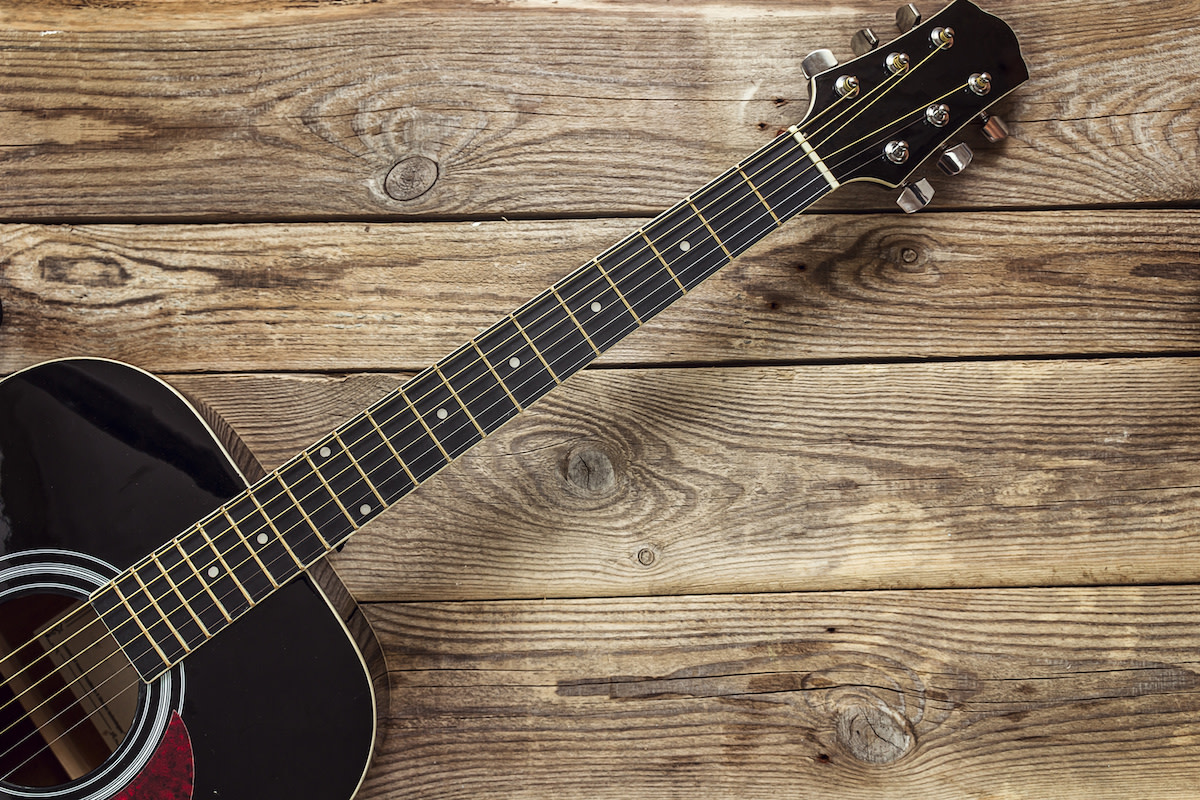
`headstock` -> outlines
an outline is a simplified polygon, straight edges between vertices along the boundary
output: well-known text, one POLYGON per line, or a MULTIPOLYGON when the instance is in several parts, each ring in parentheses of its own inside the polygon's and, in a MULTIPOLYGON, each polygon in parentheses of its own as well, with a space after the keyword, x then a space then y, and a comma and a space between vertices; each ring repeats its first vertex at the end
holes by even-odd
MULTIPOLYGON (((967 145, 945 146, 957 132, 972 122, 982 122, 984 136, 995 142, 1008 134, 1003 122, 986 114, 988 109, 1029 77, 1014 33, 1002 20, 984 12, 968 0, 956 0, 924 23, 914 5, 904 5, 897 14, 897 24, 905 34, 885 45, 870 30, 859 31, 851 42, 857 58, 839 66, 827 50, 815 51, 804 60, 805 72, 811 76, 809 111, 804 121, 791 129, 797 138, 811 148, 838 182, 869 181, 896 188, 906 183, 926 160, 939 153, 939 166, 950 174, 958 174, 972 159, 967 145)), ((924 207, 933 191, 926 180, 904 188, 899 201, 906 212, 924 207)))

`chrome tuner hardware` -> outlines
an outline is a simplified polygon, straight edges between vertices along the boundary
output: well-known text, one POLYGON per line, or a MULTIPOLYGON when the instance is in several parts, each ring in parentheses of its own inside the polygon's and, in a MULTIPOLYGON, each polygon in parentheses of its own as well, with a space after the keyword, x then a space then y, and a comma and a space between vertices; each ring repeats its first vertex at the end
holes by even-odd
POLYGON ((844 75, 839 77, 835 83, 835 90, 840 97, 856 97, 860 89, 860 85, 857 77, 849 75, 844 75))
POLYGON ((928 206, 934 195, 934 189, 927 179, 923 178, 914 183, 906 185, 901 192, 897 199, 898 206, 906 213, 914 213, 928 206))
POLYGON ((851 41, 851 48, 855 56, 861 56, 872 51, 879 46, 880 41, 871 29, 861 29, 854 34, 851 41))
POLYGON ((973 157, 973 153, 969 146, 964 143, 959 143, 944 150, 937 162, 938 167, 946 174, 951 176, 958 175, 970 165, 973 157))
POLYGON ((936 48, 950 49, 954 43, 954 30, 949 27, 935 27, 930 34, 930 40, 932 45, 936 48))
POLYGON ((992 80, 991 75, 986 72, 981 73, 975 73, 970 76, 968 80, 968 86, 973 93, 979 96, 985 96, 990 92, 992 80))
POLYGON ((943 103, 938 103, 927 107, 925 114, 926 120, 929 124, 939 128, 947 125, 950 119, 950 110, 949 106, 943 103))
POLYGON ((907 32, 918 25, 921 21, 922 17, 918 9, 912 3, 899 7, 896 13, 896 25, 901 33, 907 32))
POLYGON ((905 53, 893 52, 888 55, 885 60, 885 64, 890 73, 895 74, 907 71, 910 64, 909 56, 905 53))
POLYGON ((810 79, 816 75, 834 68, 838 65, 838 61, 831 51, 827 49, 819 49, 811 52, 804 58, 801 64, 802 69, 806 77, 810 79))
POLYGON ((980 114, 979 121, 982 126, 981 130, 984 137, 988 142, 993 144, 1008 138, 1010 132, 1008 127, 1004 120, 997 116, 986 114, 988 113, 984 112, 980 114))
POLYGON ((910 151, 907 142, 900 140, 893 140, 884 146, 884 154, 887 159, 893 163, 898 164, 903 164, 909 159, 910 151))

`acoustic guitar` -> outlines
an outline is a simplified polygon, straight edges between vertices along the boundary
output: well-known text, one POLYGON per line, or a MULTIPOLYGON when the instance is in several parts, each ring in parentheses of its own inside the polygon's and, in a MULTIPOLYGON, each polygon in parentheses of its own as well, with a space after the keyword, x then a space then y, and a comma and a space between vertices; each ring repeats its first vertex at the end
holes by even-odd
POLYGON ((986 111, 1029 77, 1014 34, 1004 23, 965 0, 957 0, 926 22, 908 5, 897 16, 905 32, 884 47, 869 30, 855 36, 857 58, 839 67, 827 50, 805 58, 812 99, 804 120, 267 474, 217 418, 144 371, 112 361, 72 358, 31 367, 0 383, 0 798, 72 800, 344 800, 357 794, 376 744, 387 685, 378 644, 325 559, 337 546, 476 444, 778 227, 845 183, 868 181, 898 190, 904 211, 920 209, 933 194, 926 179, 909 183, 927 161, 955 174, 970 160, 970 150, 950 139, 976 121, 992 140, 1004 135, 1003 124, 986 111))

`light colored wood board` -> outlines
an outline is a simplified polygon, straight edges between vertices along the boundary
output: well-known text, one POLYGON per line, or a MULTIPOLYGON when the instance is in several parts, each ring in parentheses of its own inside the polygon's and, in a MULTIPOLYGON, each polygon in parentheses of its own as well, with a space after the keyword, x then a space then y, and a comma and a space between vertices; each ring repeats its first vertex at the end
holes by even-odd
POLYGON ((387 742, 368 776, 363 798, 419 797, 760 798, 985 798, 1192 798, 1200 791, 1200 707, 1196 586, 1134 588, 886 592, 601 600, 373 605, 368 610, 387 647, 393 690, 387 742))
MULTIPOLYGON (((768 3, 688 5, 657 3, 368 4, 289 10, 266 25, 269 3, 218 4, 211 13, 179 14, 179 4, 155 3, 143 22, 125 7, 67 13, 59 26, 29 3, 10 10, 0 45, 0 170, 0 204, 10 219, 185 218, 221 219, 420 215, 527 215, 652 213, 672 204, 802 116, 808 90, 798 68, 799 54, 830 44, 841 54, 851 33, 867 24, 885 33, 891 10, 783 0, 768 3), (395 200, 385 192, 385 175, 401 160, 416 156, 436 162, 439 176, 430 190, 411 200, 395 200)), ((1189 68, 1200 48, 1200 30, 1178 22, 1200 16, 1200 4, 1065 0, 1033 4, 999 0, 986 4, 1019 32, 1035 77, 1006 105, 1015 136, 999 148, 987 148, 961 180, 939 182, 939 207, 1188 202, 1196 200, 1200 98, 1189 68), (1171 41, 1172 58, 1154 58, 1147 42, 1171 41)), ((834 196, 825 208, 891 208, 887 196, 858 186, 834 196)))
MULTIPOLYGON (((48 358, 87 354, 128 361, 155 371, 419 369, 435 361, 634 228, 636 220, 538 222, 183 226, 0 226, 1 368, 11 371, 48 358)), ((915 217, 817 215, 796 220, 613 349, 600 363, 627 364, 861 359, 1190 351, 1200 347, 1200 218, 1196 211, 1083 211, 927 215, 915 217)))
MULTIPOLYGON (((1188 582, 1200 578, 1195 554, 1200 531, 1200 360, 1152 359, 775 368, 731 368, 586 371, 480 445, 351 541, 337 561, 354 596, 370 600, 687 594, 721 592, 1188 582)), ((178 376, 174 382, 224 415, 268 468, 279 463, 387 391, 394 378, 374 375, 341 379, 286 376, 178 376)))

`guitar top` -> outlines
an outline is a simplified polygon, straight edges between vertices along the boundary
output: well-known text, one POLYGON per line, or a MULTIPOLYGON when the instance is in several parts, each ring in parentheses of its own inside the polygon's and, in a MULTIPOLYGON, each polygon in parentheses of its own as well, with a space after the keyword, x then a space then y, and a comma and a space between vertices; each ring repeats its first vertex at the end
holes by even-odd
POLYGON ((194 407, 161 380, 116 362, 82 359, 43 363, 0 383, 0 799, 224 798, 346 800, 357 792, 375 745, 383 674, 376 643, 326 562, 329 552, 469 449, 791 218, 845 183, 865 181, 900 189, 902 209, 918 211, 933 197, 932 185, 914 176, 930 160, 952 175, 970 163, 971 150, 949 141, 974 121, 993 142, 1007 131, 987 110, 1029 77, 1014 34, 1003 22, 966 0, 958 0, 925 22, 907 5, 899 18, 907 32, 884 46, 867 30, 855 37, 857 58, 839 67, 825 50, 805 58, 812 100, 804 120, 269 473, 229 455, 244 450, 231 435, 218 436, 194 407))

